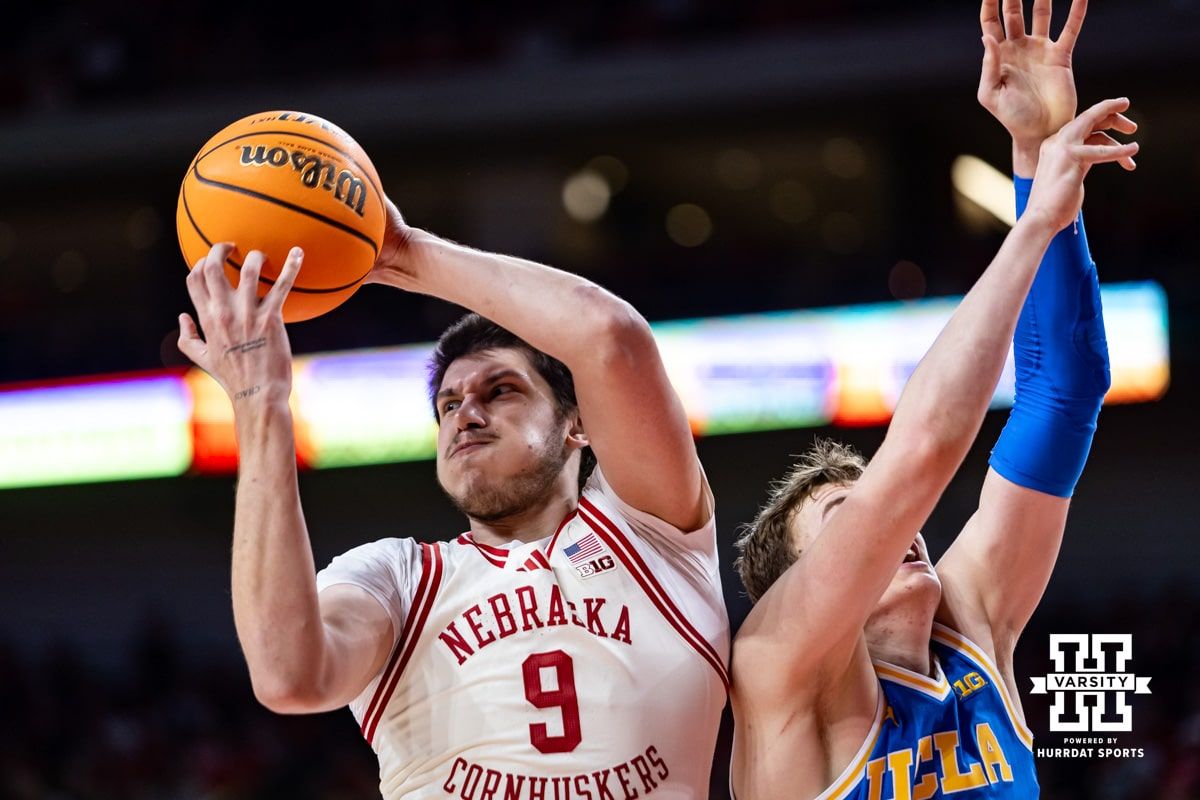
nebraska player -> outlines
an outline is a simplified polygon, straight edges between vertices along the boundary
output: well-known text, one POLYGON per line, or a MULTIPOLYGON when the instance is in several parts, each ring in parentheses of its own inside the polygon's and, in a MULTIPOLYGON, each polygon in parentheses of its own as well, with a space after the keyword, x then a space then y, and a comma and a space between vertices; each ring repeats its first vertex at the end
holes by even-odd
POLYGON ((728 623, 719 582, 712 498, 696 455, 687 420, 667 377, 647 324, 628 304, 581 278, 526 261, 474 251, 406 227, 392 206, 389 239, 369 280, 438 296, 487 316, 469 315, 442 336, 432 364, 431 387, 438 424, 438 482, 469 520, 469 533, 435 544, 392 538, 358 547, 337 558, 316 577, 297 487, 290 411, 290 351, 279 310, 303 256, 294 251, 274 288, 260 303, 253 293, 263 258, 252 251, 242 265, 241 288, 232 290, 222 271, 232 247, 218 244, 187 282, 208 342, 201 340, 189 316, 181 315, 180 347, 218 380, 233 400, 241 459, 234 530, 233 591, 235 621, 258 700, 279 713, 309 713, 349 706, 379 758, 383 797, 623 800, 639 797, 696 797, 707 793, 715 737, 727 690, 728 623))

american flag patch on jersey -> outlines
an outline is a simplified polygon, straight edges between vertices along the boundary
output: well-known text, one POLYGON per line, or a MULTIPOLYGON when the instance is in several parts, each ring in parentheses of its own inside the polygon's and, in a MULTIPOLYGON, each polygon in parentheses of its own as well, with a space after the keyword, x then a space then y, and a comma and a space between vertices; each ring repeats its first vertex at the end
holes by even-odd
POLYGON ((602 552, 604 548, 597 535, 593 531, 567 546, 562 551, 568 558, 572 565, 578 567, 602 552))

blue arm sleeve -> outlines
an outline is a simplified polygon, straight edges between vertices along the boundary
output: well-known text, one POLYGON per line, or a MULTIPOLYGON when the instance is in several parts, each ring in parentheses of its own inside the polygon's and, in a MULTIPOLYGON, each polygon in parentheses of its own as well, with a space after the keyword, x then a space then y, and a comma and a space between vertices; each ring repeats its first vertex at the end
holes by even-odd
MULTIPOLYGON (((1103 398, 1110 385, 1110 371, 1096 267, 1090 256, 1081 213, 1073 225, 1058 233, 1049 246, 1021 312, 1014 338, 1016 378, 1015 401, 1008 421, 991 455, 990 465, 1012 483, 1060 497, 1071 497, 1087 458, 1103 398)), ((1018 217, 1024 212, 1033 180, 1017 177, 1015 181, 1018 217)))

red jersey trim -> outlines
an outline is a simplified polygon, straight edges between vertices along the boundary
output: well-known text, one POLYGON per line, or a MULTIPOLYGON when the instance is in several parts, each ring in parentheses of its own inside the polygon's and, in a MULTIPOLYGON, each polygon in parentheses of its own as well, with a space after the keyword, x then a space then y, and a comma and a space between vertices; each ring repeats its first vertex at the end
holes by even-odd
POLYGON ((503 569, 506 564, 506 560, 509 553, 505 550, 476 542, 468 533, 463 533, 458 537, 457 542, 462 545, 470 545, 474 546, 483 558, 495 567, 503 569))
POLYGON ((411 656, 432 608, 441 583, 443 569, 442 552, 437 544, 421 543, 422 553, 422 570, 416 593, 400 638, 363 719, 361 730, 368 743, 372 743, 376 729, 386 707, 411 656))
POLYGON ((581 516, 622 562, 665 618, 689 645, 694 649, 713 667, 725 688, 729 691, 730 681, 725 664, 710 643, 702 636, 679 610, 622 531, 586 498, 580 498, 581 516))
MULTIPOLYGON (((562 531, 571 520, 578 515, 578 508, 567 514, 560 523, 549 543, 545 552, 547 557, 552 553, 555 546, 562 531)), ((549 566, 547 561, 547 567, 549 566)))

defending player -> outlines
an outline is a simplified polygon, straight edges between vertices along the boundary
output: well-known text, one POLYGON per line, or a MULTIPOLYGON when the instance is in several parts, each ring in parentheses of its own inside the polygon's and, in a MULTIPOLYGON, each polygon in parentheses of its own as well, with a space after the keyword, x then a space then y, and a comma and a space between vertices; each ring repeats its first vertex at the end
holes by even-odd
MULTIPOLYGON (((468 800, 678 798, 706 795, 715 736, 727 693, 728 624, 719 581, 712 498, 696 455, 689 424, 665 373, 648 325, 629 305, 584 279, 519 259, 478 252, 407 227, 393 207, 388 244, 370 280, 439 297, 477 311, 445 332, 433 357, 430 388, 438 423, 437 474, 440 485, 469 520, 469 533, 431 545, 408 538, 385 539, 350 550, 316 576, 298 491, 289 397, 292 361, 279 309, 303 257, 295 252, 263 302, 254 296, 262 254, 247 255, 237 291, 221 270, 229 246, 217 246, 187 280, 206 340, 182 314, 180 348, 221 383, 233 401, 240 454, 232 574, 235 623, 258 699, 280 713, 319 712, 349 705, 379 759, 383 797, 460 797, 468 800)), ((413 532, 397 508, 400 533, 413 532)))
POLYGON ((739 569, 755 606, 735 641, 732 698, 736 722, 732 782, 738 800, 844 798, 912 800, 943 796, 1025 798, 1039 796, 1029 732, 1023 721, 1011 662, 1015 643, 1045 589, 1061 541, 1069 499, 1083 466, 1109 379, 1098 284, 1079 218, 1083 177, 1094 163, 1117 161, 1132 170, 1136 145, 1118 146, 1103 130, 1133 131, 1124 100, 1102 102, 1072 121, 1076 101, 1069 56, 1084 16, 1085 1, 1076 0, 1060 40, 1049 41, 1050 0, 1036 0, 1032 36, 1026 36, 1018 0, 1004 0, 1005 38, 995 0, 984 0, 982 17, 986 49, 979 99, 1013 134, 1015 167, 1018 177, 1018 204, 1024 212, 991 265, 959 307, 906 386, 885 440, 868 467, 848 448, 821 442, 776 489, 742 542, 739 569), (1017 401, 993 454, 977 511, 934 569, 919 531, 976 435, 1016 329, 1017 401))

